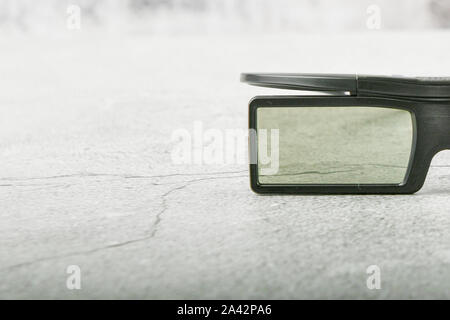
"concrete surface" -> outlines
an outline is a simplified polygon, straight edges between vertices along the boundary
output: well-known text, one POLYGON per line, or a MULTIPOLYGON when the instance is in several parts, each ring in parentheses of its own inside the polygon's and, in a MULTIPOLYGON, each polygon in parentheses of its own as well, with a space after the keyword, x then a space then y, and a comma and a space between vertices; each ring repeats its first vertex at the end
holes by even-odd
POLYGON ((348 298, 450 298, 450 156, 444 152, 434 161, 424 188, 418 194, 406 196, 258 196, 250 191, 246 165, 175 165, 169 156, 174 147, 171 134, 180 127, 192 131, 194 121, 202 121, 205 128, 247 128, 247 101, 254 95, 272 91, 248 87, 237 82, 239 73, 246 71, 309 72, 349 72, 393 74, 450 75, 450 33, 366 33, 362 34, 297 36, 285 35, 217 37, 193 36, 156 37, 140 34, 126 36, 83 31, 58 37, 6 35, 0 36, 0 298, 78 299, 83 298, 348 298), (82 290, 67 290, 68 265, 78 265, 81 269, 82 290), (366 268, 377 264, 381 270, 381 290, 368 290, 366 268))

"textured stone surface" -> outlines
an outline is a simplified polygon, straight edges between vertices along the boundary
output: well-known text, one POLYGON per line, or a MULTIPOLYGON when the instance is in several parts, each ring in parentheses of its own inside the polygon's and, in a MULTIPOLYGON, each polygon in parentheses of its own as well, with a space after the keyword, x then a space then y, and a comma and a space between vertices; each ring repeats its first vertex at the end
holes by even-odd
POLYGON ((239 73, 246 71, 310 72, 346 72, 431 75, 450 75, 450 33, 370 33, 341 36, 331 34, 314 36, 166 37, 104 35, 84 31, 57 38, 43 37, 28 38, 8 35, 0 37, 0 157, 0 298, 450 298, 450 156, 442 152, 434 162, 424 187, 418 194, 405 196, 258 196, 249 190, 246 165, 176 165, 171 162, 172 131, 182 128, 192 130, 194 121, 202 121, 205 128, 246 128, 247 115, 246 104, 251 96, 273 91, 248 87, 237 82, 239 73), (79 265, 82 271, 82 291, 66 290, 67 265, 79 265), (366 267, 377 264, 381 268, 382 290, 371 291, 366 288, 366 267))

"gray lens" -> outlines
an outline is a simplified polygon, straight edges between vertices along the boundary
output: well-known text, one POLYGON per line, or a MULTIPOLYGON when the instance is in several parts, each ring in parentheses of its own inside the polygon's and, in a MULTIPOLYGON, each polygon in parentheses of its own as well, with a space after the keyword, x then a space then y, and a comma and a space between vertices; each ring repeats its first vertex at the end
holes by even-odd
POLYGON ((407 172, 413 141, 413 128, 411 114, 407 111, 398 109, 375 107, 270 107, 272 108, 257 108, 258 164, 258 180, 260 184, 402 184, 407 172))

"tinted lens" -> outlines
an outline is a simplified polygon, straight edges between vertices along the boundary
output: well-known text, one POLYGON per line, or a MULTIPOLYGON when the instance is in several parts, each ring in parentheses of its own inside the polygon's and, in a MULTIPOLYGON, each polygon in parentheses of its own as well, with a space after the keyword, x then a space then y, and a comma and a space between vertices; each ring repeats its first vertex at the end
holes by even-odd
POLYGON ((398 109, 374 107, 270 107, 272 108, 257 108, 258 150, 258 180, 260 184, 402 184, 407 172, 413 141, 413 128, 411 114, 407 111, 398 109))

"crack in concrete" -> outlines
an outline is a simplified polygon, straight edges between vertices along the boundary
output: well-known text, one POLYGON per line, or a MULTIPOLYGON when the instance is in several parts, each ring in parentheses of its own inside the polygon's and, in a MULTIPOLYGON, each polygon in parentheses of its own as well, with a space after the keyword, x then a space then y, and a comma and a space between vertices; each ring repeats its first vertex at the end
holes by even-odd
POLYGON ((156 234, 158 230, 158 227, 162 220, 162 216, 168 208, 167 201, 166 203, 166 198, 172 193, 179 190, 183 189, 189 185, 189 183, 184 184, 184 185, 171 189, 165 193, 161 196, 162 200, 162 209, 156 214, 154 223, 152 224, 151 229, 152 230, 150 233, 149 238, 153 238, 156 234))
MULTIPOLYGON (((11 183, 9 184, 0 184, 0 187, 47 187, 51 188, 56 187, 66 187, 69 185, 65 184, 46 183, 41 183, 25 184, 15 183, 11 183)), ((41 188, 39 189, 43 189, 45 188, 41 188)), ((35 190, 37 189, 32 189, 35 190)))
MULTIPOLYGON (((325 171, 312 170, 310 171, 297 172, 289 173, 291 172, 286 173, 271 175, 274 176, 292 176, 305 175, 312 174, 325 175, 339 173, 353 172, 361 170, 362 169, 356 168, 354 169, 343 170, 325 171)), ((407 168, 405 167, 392 165, 376 164, 366 164, 358 165, 354 164, 350 164, 346 166, 361 166, 359 167, 370 166, 388 167, 397 168, 407 168)), ((442 168, 446 168, 450 167, 450 166, 444 165, 436 165, 434 166, 430 166, 430 168, 437 167, 442 168)))
POLYGON ((17 177, 1 177, 0 181, 18 181, 39 180, 43 180, 58 179, 67 178, 100 177, 114 177, 126 179, 142 179, 163 178, 179 176, 202 176, 222 174, 236 174, 241 173, 248 172, 248 169, 245 170, 237 171, 206 172, 204 173, 177 173, 162 175, 141 175, 119 174, 97 173, 77 173, 71 174, 50 176, 36 177, 23 178, 17 177))
MULTIPOLYGON (((25 178, 17 177, 0 177, 0 181, 22 181, 45 180, 71 178, 96 177, 113 177, 127 179, 143 179, 166 178, 180 176, 207 176, 211 175, 232 174, 237 174, 241 173, 248 172, 248 169, 244 170, 238 171, 227 171, 199 173, 177 173, 161 175, 140 175, 120 174, 98 173, 79 173, 60 175, 37 177, 29 177, 25 178)), ((295 175, 312 173, 323 174, 342 172, 352 171, 356 169, 350 169, 352 170, 338 171, 327 172, 311 171, 303 172, 299 173, 295 173, 295 175)), ((372 166, 379 166, 392 167, 405 168, 400 166, 377 164, 366 164, 372 166)), ((431 165, 430 168, 450 168, 450 165, 431 165)), ((6 187, 15 186, 21 186, 23 185, 9 184, 0 184, 0 186, 6 187)), ((153 183, 156 185, 160 185, 162 184, 153 183)), ((350 164, 350 166, 354 166, 354 164, 350 164)))
POLYGON ((162 215, 167 211, 168 207, 166 200, 169 195, 176 191, 181 190, 196 182, 202 181, 224 179, 246 177, 248 175, 238 175, 236 176, 212 177, 201 178, 187 181, 182 185, 173 188, 161 195, 162 201, 162 209, 156 214, 155 219, 150 228, 150 232, 145 236, 101 247, 83 251, 77 251, 61 255, 39 258, 32 261, 25 262, 6 267, 7 268, 0 269, 2 272, 6 272, 37 263, 65 258, 80 255, 87 255, 109 249, 123 247, 132 244, 147 241, 155 237, 156 234, 162 221, 162 215))
POLYGON ((271 176, 293 176, 311 174, 315 174, 324 175, 338 173, 351 172, 358 171, 358 169, 350 169, 350 170, 324 171, 307 171, 295 173, 276 174, 271 176))

